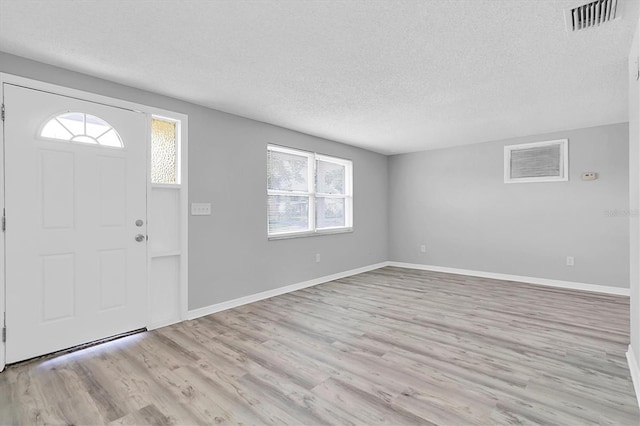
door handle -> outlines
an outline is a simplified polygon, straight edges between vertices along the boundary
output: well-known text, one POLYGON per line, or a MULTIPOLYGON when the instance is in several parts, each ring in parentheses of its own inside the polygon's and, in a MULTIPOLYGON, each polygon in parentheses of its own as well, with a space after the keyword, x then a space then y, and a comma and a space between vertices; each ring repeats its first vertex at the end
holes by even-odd
POLYGON ((138 242, 141 242, 145 240, 145 236, 142 234, 138 234, 135 236, 135 240, 138 242))

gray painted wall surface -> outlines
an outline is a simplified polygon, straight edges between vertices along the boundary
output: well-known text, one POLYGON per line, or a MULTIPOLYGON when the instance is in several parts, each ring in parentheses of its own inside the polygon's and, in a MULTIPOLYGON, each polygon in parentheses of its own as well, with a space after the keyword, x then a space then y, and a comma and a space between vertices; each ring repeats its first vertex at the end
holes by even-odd
POLYGON ((636 79, 636 62, 640 56, 640 50, 639 35, 640 27, 637 26, 630 52, 629 60, 629 159, 630 171, 629 175, 630 189, 630 211, 636 214, 630 215, 630 337, 634 355, 640 369, 640 220, 639 216, 640 210, 640 84, 636 79))
POLYGON ((187 114, 189 118, 189 202, 212 202, 212 216, 189 217, 189 308, 194 309, 291 284, 385 261, 388 257, 387 248, 388 213, 387 188, 388 179, 387 158, 379 154, 240 117, 36 62, 0 52, 0 71, 12 74, 187 114), (271 241, 266 238, 266 144, 271 143, 309 150, 353 160, 354 174, 354 233, 271 241), (321 253, 321 263, 315 263, 315 253, 321 253))
POLYGON ((392 156, 389 160, 390 188, 390 259, 396 261, 620 287, 629 287, 629 203, 628 124, 617 124, 424 152, 392 156), (569 138, 569 161, 570 181, 564 182, 503 184, 503 147, 507 145, 556 139, 569 138), (580 174, 587 171, 595 171, 600 175, 597 181, 581 181, 580 174), (566 256, 575 256, 575 267, 565 267, 566 256), (621 216, 607 217, 608 210, 618 210, 621 216), (419 251, 422 244, 426 245, 426 254, 419 251))

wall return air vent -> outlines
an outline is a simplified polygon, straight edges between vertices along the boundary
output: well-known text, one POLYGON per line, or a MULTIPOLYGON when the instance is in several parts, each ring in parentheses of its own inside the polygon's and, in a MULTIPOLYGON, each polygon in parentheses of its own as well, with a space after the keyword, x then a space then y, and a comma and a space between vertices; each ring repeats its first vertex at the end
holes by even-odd
POLYGON ((568 139, 561 139, 541 142, 504 146, 504 183, 548 182, 568 181, 568 139))
POLYGON ((620 14, 620 4, 621 0, 596 0, 569 9, 565 9, 565 18, 566 28, 569 33, 595 27, 616 19, 620 14))

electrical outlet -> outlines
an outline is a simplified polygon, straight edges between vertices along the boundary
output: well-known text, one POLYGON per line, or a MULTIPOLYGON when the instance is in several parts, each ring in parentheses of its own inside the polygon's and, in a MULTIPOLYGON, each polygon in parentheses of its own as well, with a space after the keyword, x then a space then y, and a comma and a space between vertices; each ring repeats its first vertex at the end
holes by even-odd
POLYGON ((421 245, 420 247, 420 251, 423 253, 426 253, 426 245, 421 245))
POLYGON ((319 263, 321 260, 321 256, 318 252, 315 257, 316 263, 319 263))
POLYGON ((574 257, 572 256, 567 256, 566 259, 566 266, 574 266, 574 257))

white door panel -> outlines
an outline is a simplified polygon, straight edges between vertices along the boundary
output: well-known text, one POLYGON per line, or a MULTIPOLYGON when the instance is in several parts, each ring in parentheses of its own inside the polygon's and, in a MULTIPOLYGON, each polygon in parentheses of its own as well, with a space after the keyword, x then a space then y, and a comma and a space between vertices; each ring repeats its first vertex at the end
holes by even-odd
POLYGON ((147 306, 146 265, 146 241, 135 241, 136 234, 146 235, 146 117, 140 113, 11 85, 4 84, 4 101, 8 112, 5 124, 5 201, 7 221, 6 244, 7 363, 15 362, 145 326, 147 306), (51 118, 66 112, 82 112, 98 117, 110 124, 119 134, 125 147, 119 148, 79 142, 52 140, 39 137, 41 126, 51 118), (143 226, 136 226, 136 220, 143 220, 143 226))

